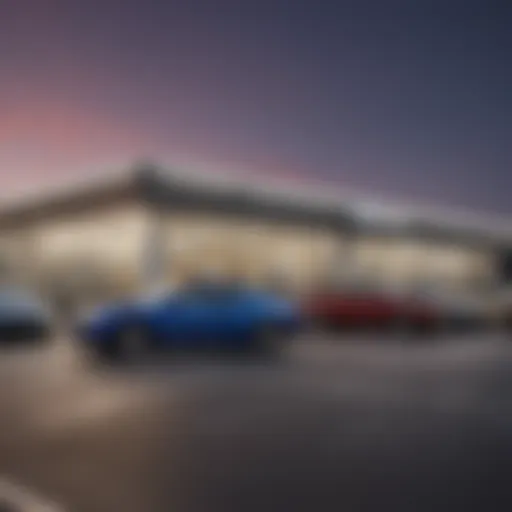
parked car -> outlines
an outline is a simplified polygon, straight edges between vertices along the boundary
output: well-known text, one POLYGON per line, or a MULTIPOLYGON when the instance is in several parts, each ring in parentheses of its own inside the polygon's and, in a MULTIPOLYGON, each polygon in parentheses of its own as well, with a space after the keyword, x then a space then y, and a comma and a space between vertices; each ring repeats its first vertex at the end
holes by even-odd
POLYGON ((236 285, 222 285, 218 283, 196 283, 179 290, 155 297, 119 303, 100 308, 81 321, 77 327, 78 335, 96 354, 112 360, 133 358, 146 351, 170 348, 181 349, 228 349, 242 351, 278 351, 297 330, 300 324, 299 311, 293 304, 269 293, 236 285))
POLYGON ((495 294, 493 302, 494 318, 496 325, 507 330, 512 330, 512 290, 509 286, 505 288, 497 291, 495 294))
POLYGON ((444 329, 448 331, 464 331, 484 328, 489 327, 493 324, 493 306, 490 300, 482 294, 480 295, 468 293, 469 292, 462 293, 431 291, 426 295, 439 312, 441 323, 444 329))
POLYGON ((46 338, 49 334, 51 330, 51 315, 49 310, 40 298, 25 290, 10 287, 8 288, 0 288, 0 341, 4 343, 12 341, 25 341, 40 340, 46 338))
POLYGON ((305 301, 304 306, 307 315, 314 324, 330 328, 347 328, 387 330, 392 329, 408 329, 419 332, 431 331, 438 326, 440 315, 439 311, 435 304, 420 295, 406 294, 400 291, 366 286, 351 287, 323 289, 311 294, 305 301))

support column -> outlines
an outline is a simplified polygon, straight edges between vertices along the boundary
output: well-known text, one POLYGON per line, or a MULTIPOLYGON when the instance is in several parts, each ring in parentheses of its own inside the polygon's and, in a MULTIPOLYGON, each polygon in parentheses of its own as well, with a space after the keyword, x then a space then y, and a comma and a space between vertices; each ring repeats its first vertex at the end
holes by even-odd
POLYGON ((142 289, 147 292, 155 292, 160 290, 166 286, 166 268, 167 264, 166 259, 166 229, 164 213, 158 209, 148 211, 148 220, 143 242, 141 273, 142 289))
POLYGON ((358 235, 355 233, 347 231, 339 231, 337 245, 335 252, 334 261, 332 262, 328 278, 332 281, 341 281, 345 282, 357 272, 356 241, 357 242, 358 235))

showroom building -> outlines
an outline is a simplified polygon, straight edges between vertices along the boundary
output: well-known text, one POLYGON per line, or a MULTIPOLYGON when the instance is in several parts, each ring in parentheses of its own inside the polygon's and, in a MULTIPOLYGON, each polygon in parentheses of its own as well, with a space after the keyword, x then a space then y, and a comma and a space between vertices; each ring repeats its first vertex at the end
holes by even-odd
POLYGON ((48 293, 65 288, 78 296, 96 299, 128 294, 149 286, 169 286, 178 284, 202 272, 209 271, 257 283, 279 276, 284 277, 292 290, 302 292, 336 280, 345 281, 357 280, 385 286, 430 286, 467 292, 504 285, 508 278, 503 262, 510 258, 512 243, 512 223, 506 219, 488 219, 465 213, 428 211, 343 196, 341 192, 285 183, 264 183, 246 177, 234 178, 212 174, 198 175, 164 169, 157 166, 137 166, 118 173, 110 174, 5 202, 0 207, 0 253, 3 278, 29 285, 48 293))

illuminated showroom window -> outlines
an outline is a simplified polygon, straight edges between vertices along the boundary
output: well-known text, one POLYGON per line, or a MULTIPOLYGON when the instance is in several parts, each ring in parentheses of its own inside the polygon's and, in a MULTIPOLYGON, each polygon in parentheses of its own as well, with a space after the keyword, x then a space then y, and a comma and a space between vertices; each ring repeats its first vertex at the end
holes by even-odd
POLYGON ((259 282, 268 278, 270 274, 281 273, 287 275, 289 279, 302 286, 322 276, 330 269, 337 254, 337 237, 330 233, 308 227, 300 227, 248 219, 180 214, 176 214, 169 218, 166 229, 166 248, 170 278, 179 281, 183 276, 205 268, 213 268, 220 272, 237 276, 252 282, 259 282))
POLYGON ((489 255, 484 252, 462 246, 450 245, 438 245, 427 242, 410 240, 388 239, 365 239, 356 242, 354 250, 355 272, 368 278, 383 281, 408 283, 412 285, 423 283, 429 283, 441 287, 466 287, 492 279, 492 264, 489 255))
POLYGON ((106 283, 113 288, 118 287, 126 287, 129 280, 133 287, 140 279, 142 251, 148 226, 148 219, 142 209, 133 208, 78 216, 57 221, 49 221, 35 229, 33 235, 34 262, 38 269, 38 281, 44 283, 62 281, 71 282, 73 287, 82 289, 82 285, 86 280, 85 276, 94 265, 94 275, 101 271, 106 283), (88 268, 84 261, 92 262, 88 268))

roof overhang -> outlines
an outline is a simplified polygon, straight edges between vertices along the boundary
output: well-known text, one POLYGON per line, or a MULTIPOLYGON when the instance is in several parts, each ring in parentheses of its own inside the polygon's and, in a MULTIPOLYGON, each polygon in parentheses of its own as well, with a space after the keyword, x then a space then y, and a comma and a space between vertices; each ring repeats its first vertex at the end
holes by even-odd
POLYGON ((0 209, 0 227, 21 225, 35 219, 69 213, 138 198, 160 207, 180 209, 199 209, 238 215, 265 217, 270 219, 321 225, 342 230, 348 233, 369 233, 386 236, 405 236, 446 241, 507 246, 512 246, 512 221, 508 219, 489 219, 474 213, 428 210, 365 198, 331 187, 314 187, 274 181, 246 175, 226 176, 209 173, 194 173, 145 164, 114 172, 94 176, 87 180, 75 181, 9 201, 4 201, 0 209))

